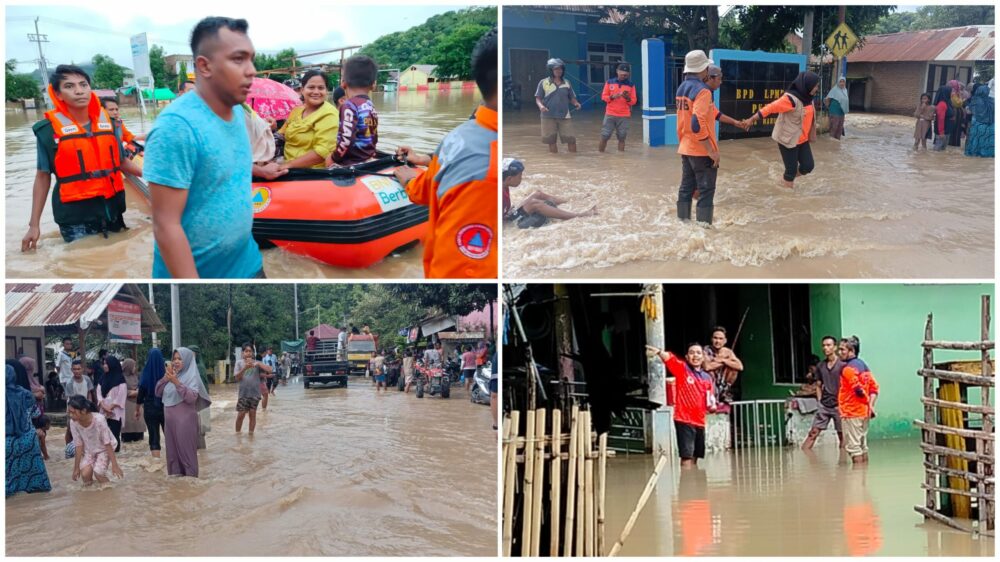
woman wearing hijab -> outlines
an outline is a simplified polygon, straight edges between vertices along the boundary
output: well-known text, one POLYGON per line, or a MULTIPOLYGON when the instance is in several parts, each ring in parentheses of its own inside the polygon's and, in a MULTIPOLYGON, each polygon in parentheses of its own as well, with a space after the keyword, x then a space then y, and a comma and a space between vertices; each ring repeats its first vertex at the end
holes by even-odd
POLYGON ((165 374, 165 363, 161 351, 157 348, 152 348, 149 354, 140 378, 136 399, 138 406, 138 410, 135 415, 136 419, 142 418, 149 432, 149 445, 152 456, 156 458, 160 458, 161 444, 161 428, 165 425, 164 412, 162 400, 156 395, 156 387, 165 374))
POLYGON ((836 86, 831 89, 824 100, 829 110, 830 128, 830 134, 832 138, 839 140, 844 133, 844 123, 846 115, 849 111, 849 100, 845 77, 840 77, 836 86))
POLYGON ((120 451, 121 434, 127 399, 127 385, 125 381, 122 366, 116 357, 109 355, 105 358, 103 366, 105 373, 101 381, 97 386, 97 405, 100 413, 106 418, 107 424, 115 438, 116 442, 115 453, 120 451))
MULTIPOLYGON (((199 433, 198 450, 206 449, 206 433, 210 431, 210 412, 207 408, 199 412, 199 433)), ((207 375, 207 369, 202 359, 199 346, 194 345, 187 347, 194 352, 196 365, 203 385, 207 391, 209 383, 207 375)))
POLYGON ((819 89, 819 77, 814 73, 807 71, 799 74, 782 96, 759 110, 747 120, 750 124, 774 114, 778 114, 771 136, 777 143, 785 168, 782 183, 784 187, 793 188, 795 177, 810 173, 815 165, 809 141, 815 140, 815 111, 813 105, 813 97, 819 89))
POLYGON ((965 91, 962 84, 957 80, 951 80, 946 84, 950 88, 949 99, 954 115, 953 121, 954 125, 948 137, 948 146, 961 146, 961 140, 966 131, 965 122, 966 113, 964 106, 969 97, 969 93, 965 91))
POLYGON ((966 106, 972 115, 972 119, 967 138, 965 150, 965 156, 986 157, 990 158, 994 157, 994 120, 995 116, 994 99, 989 97, 989 88, 984 85, 976 84, 971 97, 966 106))
POLYGON ((949 138, 956 127, 956 112, 953 107, 951 101, 952 88, 946 84, 939 87, 932 102, 935 109, 934 130, 934 139, 933 149, 937 151, 944 150, 949 138))
POLYGON ((36 399, 36 404, 43 415, 45 412, 44 406, 46 393, 44 387, 36 376, 37 370, 37 363, 31 356, 23 356, 19 361, 25 370, 29 385, 29 389, 36 399))
POLYGON ((137 414, 140 406, 137 401, 139 382, 139 377, 136 371, 136 361, 128 357, 122 363, 122 370, 127 389, 127 395, 121 440, 127 443, 142 440, 146 429, 145 423, 137 414))
POLYGON ((156 394, 162 398, 164 409, 168 475, 174 475, 198 477, 197 449, 199 433, 199 421, 198 412, 210 406, 211 402, 206 389, 201 381, 193 353, 189 348, 180 347, 174 351, 172 362, 167 366, 165 376, 156 384, 156 394))
POLYGON ((6 405, 5 450, 6 498, 20 492, 36 492, 51 491, 51 486, 45 467, 32 419, 41 416, 36 404, 34 395, 17 381, 19 372, 27 374, 20 362, 7 360, 6 370, 5 407, 6 405), (15 364, 21 369, 16 369, 15 364))

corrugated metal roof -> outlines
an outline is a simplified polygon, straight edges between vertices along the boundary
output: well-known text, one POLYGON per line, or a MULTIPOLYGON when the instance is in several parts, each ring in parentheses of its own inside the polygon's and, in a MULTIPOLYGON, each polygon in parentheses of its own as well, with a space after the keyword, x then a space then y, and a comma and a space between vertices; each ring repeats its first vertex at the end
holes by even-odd
POLYGON ((898 33, 882 35, 870 35, 865 37, 864 47, 848 55, 848 62, 893 62, 916 61, 971 61, 994 60, 995 27, 983 25, 898 33))
POLYGON ((6 284, 5 306, 6 310, 6 326, 13 327, 56 326, 78 325, 86 329, 92 322, 102 317, 109 304, 124 288, 126 293, 139 300, 142 307, 142 321, 144 326, 163 330, 162 324, 155 312, 138 289, 131 285, 127 287, 123 283, 101 284, 90 283, 30 284, 6 284))

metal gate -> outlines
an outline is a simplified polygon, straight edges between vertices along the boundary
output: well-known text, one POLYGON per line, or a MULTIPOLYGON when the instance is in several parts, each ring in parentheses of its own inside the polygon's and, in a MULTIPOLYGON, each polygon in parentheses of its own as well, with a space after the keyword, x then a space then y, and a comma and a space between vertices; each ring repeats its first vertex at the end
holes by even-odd
POLYGON ((753 447, 781 447, 787 444, 785 429, 785 399, 740 401, 731 403, 733 420, 733 449, 753 447))

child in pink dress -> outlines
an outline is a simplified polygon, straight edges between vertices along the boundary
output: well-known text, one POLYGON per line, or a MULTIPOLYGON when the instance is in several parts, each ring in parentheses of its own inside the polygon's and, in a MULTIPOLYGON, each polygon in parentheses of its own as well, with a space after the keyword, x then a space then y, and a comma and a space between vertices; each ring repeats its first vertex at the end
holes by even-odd
POLYGON ((75 395, 69 399, 68 408, 70 419, 70 428, 75 446, 75 458, 72 479, 76 482, 82 475, 85 485, 90 486, 95 479, 101 483, 109 482, 108 473, 110 468, 111 473, 119 478, 124 476, 118 464, 114 451, 117 441, 110 429, 104 416, 96 412, 96 406, 83 396, 75 395))

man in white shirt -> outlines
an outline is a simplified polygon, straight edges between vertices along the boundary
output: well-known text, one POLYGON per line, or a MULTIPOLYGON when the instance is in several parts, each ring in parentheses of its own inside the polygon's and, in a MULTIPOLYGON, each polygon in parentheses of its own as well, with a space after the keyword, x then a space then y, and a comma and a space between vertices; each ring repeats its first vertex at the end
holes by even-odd
MULTIPOLYGON (((55 358, 55 366, 59 375, 59 381, 63 386, 65 391, 68 383, 73 379, 72 365, 73 359, 71 354, 73 347, 72 340, 69 336, 62 339, 63 348, 57 354, 55 358)), ((66 396, 69 397, 70 395, 67 390, 66 396)))

